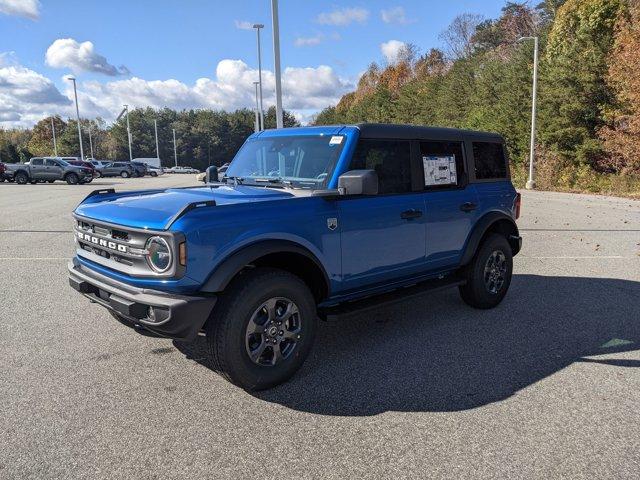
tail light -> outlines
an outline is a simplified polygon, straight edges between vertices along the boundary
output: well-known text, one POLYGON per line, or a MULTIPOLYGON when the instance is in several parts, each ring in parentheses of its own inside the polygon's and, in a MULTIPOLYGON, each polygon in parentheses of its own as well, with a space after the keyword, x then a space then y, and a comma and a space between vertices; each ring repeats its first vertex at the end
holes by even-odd
POLYGON ((514 207, 515 217, 517 220, 520 216, 521 204, 521 195, 520 193, 516 193, 516 197, 514 203, 514 207))

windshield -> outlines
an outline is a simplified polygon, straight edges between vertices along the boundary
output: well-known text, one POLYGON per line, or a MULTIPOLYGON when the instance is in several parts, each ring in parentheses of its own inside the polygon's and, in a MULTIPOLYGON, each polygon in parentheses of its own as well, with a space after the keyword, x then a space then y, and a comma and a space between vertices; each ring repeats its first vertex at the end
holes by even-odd
POLYGON ((249 139, 238 152, 225 173, 225 177, 240 178, 243 184, 266 182, 276 183, 281 182, 287 182, 296 187, 315 189, 324 187, 342 150, 344 142, 344 136, 317 136, 283 136, 249 139))
POLYGON ((58 159, 55 161, 59 162, 62 166, 67 166, 70 164, 67 161, 58 159))

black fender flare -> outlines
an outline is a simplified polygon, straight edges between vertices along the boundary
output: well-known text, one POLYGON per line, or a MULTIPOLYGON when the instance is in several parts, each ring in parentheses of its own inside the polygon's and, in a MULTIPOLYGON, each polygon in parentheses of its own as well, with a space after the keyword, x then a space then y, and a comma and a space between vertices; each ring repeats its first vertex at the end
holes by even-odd
POLYGON ((328 293, 330 286, 329 278, 323 265, 311 251, 304 247, 294 242, 286 240, 263 240, 246 246, 233 253, 219 264, 211 274, 201 289, 202 292, 211 293, 222 292, 236 275, 247 265, 260 258, 266 255, 276 253, 293 253, 302 255, 311 260, 322 273, 328 293))
POLYGON ((464 266, 471 262, 479 246, 482 239, 486 233, 492 226, 498 222, 508 222, 511 231, 507 239, 512 247, 514 255, 518 253, 520 246, 520 240, 518 228, 513 218, 502 212, 494 211, 486 214, 477 221, 474 228, 469 236, 465 250, 461 259, 460 266, 464 266))

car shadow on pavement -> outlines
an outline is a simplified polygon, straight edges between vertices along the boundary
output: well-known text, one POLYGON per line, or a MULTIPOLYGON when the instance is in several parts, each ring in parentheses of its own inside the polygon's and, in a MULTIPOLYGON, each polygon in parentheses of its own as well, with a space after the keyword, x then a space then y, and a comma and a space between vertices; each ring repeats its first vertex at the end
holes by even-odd
MULTIPOLYGON (((625 358, 586 358, 607 354, 615 354, 640 349, 640 282, 615 279, 514 275, 511 290, 501 305, 492 310, 474 310, 462 303, 455 290, 432 294, 337 322, 321 323, 314 348, 301 370, 287 383, 273 389, 252 394, 258 398, 297 410, 327 415, 366 416, 389 411, 457 411, 475 408, 510 397, 522 389, 576 362, 587 362, 623 368, 640 367, 640 360, 625 358)), ((189 358, 213 369, 208 359, 204 337, 199 337, 196 342, 189 344, 174 342, 175 346, 189 358)))

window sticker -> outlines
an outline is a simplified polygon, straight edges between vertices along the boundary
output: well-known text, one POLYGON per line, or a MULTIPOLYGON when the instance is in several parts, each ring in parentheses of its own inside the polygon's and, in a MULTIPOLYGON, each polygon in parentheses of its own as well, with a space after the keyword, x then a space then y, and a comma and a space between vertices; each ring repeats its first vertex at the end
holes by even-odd
POLYGON ((457 184, 457 176, 455 155, 449 156, 423 156, 423 165, 425 182, 425 186, 449 185, 453 185, 457 184))
POLYGON ((340 145, 342 142, 344 137, 342 136, 332 136, 329 143, 330 147, 332 145, 340 145))

